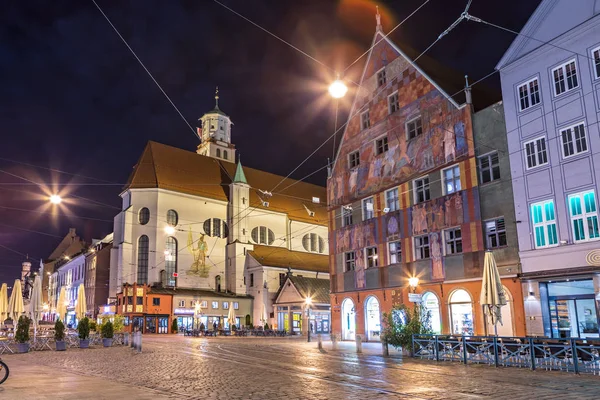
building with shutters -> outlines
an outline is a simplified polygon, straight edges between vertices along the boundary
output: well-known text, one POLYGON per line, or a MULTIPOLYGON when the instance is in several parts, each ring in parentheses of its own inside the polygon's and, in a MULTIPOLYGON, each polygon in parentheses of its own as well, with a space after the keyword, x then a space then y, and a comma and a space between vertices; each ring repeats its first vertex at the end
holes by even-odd
MULTIPOLYGON (((408 294, 412 290, 421 295, 423 305, 431 312, 433 328, 435 332, 471 335, 487 333, 487 328, 479 301, 485 248, 493 248, 500 264, 505 288, 517 306, 510 317, 511 334, 524 335, 521 301, 521 289, 517 279, 518 259, 514 253, 501 254, 508 245, 507 234, 514 219, 512 209, 494 205, 486 210, 485 220, 482 214, 482 192, 478 164, 482 163, 487 185, 486 196, 497 196, 503 187, 490 182, 489 174, 498 178, 498 160, 489 152, 476 152, 472 105, 466 102, 460 104, 418 66, 384 33, 378 20, 377 28, 346 128, 327 185, 330 234, 330 262, 332 330, 344 340, 353 340, 358 333, 365 340, 379 340, 382 314, 398 304, 410 304, 408 294), (419 283, 415 289, 409 288, 409 278, 418 278, 419 283)), ((482 114, 479 124, 487 130, 486 114, 482 114)), ((503 162, 502 168, 507 172, 507 164, 503 162)))
POLYGON ((147 144, 122 193, 122 210, 114 219, 114 243, 111 253, 110 295, 117 303, 117 312, 136 317, 136 325, 145 331, 150 323, 154 332, 162 331, 152 327, 165 325, 163 305, 157 315, 147 297, 156 294, 173 296, 167 324, 177 317, 180 324, 189 325, 194 303, 207 304, 202 314, 227 329, 228 308, 237 302, 240 312, 235 316, 245 323, 247 317, 255 325, 278 325, 273 307, 273 299, 289 267, 295 274, 328 279, 326 188, 246 167, 235 161, 235 148, 231 140, 232 120, 218 107, 218 96, 214 96, 217 102, 214 109, 200 117, 197 133, 201 143, 195 152, 153 142, 147 144), (122 295, 125 286, 135 294, 122 295))

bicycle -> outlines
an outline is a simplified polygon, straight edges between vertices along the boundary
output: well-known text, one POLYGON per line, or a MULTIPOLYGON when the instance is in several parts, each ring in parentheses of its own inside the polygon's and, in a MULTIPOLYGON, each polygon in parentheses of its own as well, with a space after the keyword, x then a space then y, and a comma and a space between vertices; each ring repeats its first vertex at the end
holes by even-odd
POLYGON ((9 375, 9 369, 7 365, 0 359, 0 384, 4 383, 8 377, 9 375))

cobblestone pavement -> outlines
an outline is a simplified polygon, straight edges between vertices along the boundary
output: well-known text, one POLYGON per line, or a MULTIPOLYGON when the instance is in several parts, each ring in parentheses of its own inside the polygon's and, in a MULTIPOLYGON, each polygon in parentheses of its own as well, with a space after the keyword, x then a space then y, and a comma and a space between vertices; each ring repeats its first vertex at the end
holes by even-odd
POLYGON ((471 365, 466 366, 456 363, 440 363, 380 356, 381 346, 366 344, 364 354, 353 354, 353 346, 344 342, 336 352, 326 343, 324 351, 319 351, 314 343, 307 343, 300 339, 266 338, 193 338, 177 336, 145 336, 143 352, 138 355, 126 347, 102 348, 84 350, 70 349, 66 352, 43 352, 4 356, 11 369, 11 377, 0 388, 0 398, 5 399, 98 398, 119 398, 123 396, 134 399, 184 399, 362 399, 381 398, 406 399, 597 399, 600 388, 600 376, 577 376, 567 373, 471 365), (48 381, 45 389, 35 389, 39 376, 48 381), (60 383, 54 387, 49 383, 55 380, 60 383))

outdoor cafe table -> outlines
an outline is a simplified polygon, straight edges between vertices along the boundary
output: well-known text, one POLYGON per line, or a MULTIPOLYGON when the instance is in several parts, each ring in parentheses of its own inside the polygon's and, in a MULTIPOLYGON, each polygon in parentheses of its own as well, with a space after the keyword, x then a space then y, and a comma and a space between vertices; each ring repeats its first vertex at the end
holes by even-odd
POLYGON ((32 345, 32 349, 35 350, 40 351, 46 349, 52 350, 52 347, 50 346, 50 342, 53 337, 54 336, 46 335, 37 335, 39 336, 35 336, 32 345))
POLYGON ((4 337, 0 337, 0 354, 4 354, 5 352, 9 352, 14 355, 14 350, 9 346, 13 344, 14 344, 14 340, 10 338, 4 337))

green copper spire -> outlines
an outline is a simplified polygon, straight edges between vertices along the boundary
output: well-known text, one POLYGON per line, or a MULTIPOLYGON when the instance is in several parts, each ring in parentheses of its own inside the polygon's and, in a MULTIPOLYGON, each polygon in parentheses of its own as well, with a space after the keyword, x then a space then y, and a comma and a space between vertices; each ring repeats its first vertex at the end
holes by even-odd
POLYGON ((239 159, 238 162, 235 175, 233 181, 233 183, 241 183, 248 184, 242 167, 241 162, 239 159))

